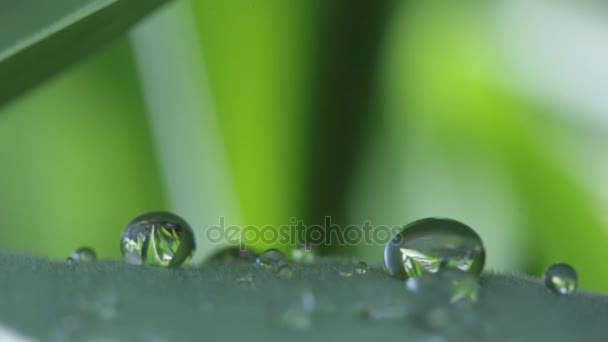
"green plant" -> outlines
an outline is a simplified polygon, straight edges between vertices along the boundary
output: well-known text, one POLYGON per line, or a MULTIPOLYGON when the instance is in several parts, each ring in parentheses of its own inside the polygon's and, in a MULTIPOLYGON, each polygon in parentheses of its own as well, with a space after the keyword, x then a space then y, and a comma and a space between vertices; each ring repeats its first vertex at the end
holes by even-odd
POLYGON ((29 256, 2 254, 0 258, 0 271, 4 274, 0 296, 0 321, 27 336, 42 340, 166 341, 225 340, 334 340, 367 341, 380 338, 425 341, 569 341, 581 339, 588 341, 602 341, 605 337, 605 322, 608 317, 608 298, 580 291, 568 296, 559 296, 546 289, 539 280, 511 275, 485 274, 480 281, 479 298, 476 303, 451 303, 439 301, 433 291, 423 291, 414 295, 405 291, 404 282, 373 266, 365 275, 353 272, 354 262, 347 259, 323 259, 309 265, 293 265, 294 275, 286 280, 274 272, 251 264, 237 262, 171 269, 143 266, 133 267, 117 261, 102 261, 70 265, 29 256))
POLYGON ((0 5, 0 20, 3 28, 0 32, 0 92, 0 105, 47 78, 96 49, 104 45, 125 31, 145 15, 168 1, 166 0, 138 0, 134 1, 114 0, 89 0, 79 1, 71 0, 45 1, 26 0, 14 2, 3 1, 0 5))
MULTIPOLYGON (((493 340, 569 341, 579 338, 591 341, 604 339, 603 323, 608 317, 608 300, 602 296, 581 291, 569 296, 556 296, 535 280, 509 275, 487 274, 481 278, 479 302, 472 304, 450 304, 436 300, 431 292, 413 296, 405 291, 403 282, 378 269, 373 269, 365 275, 352 274, 353 263, 347 260, 321 260, 311 265, 295 265, 293 278, 281 279, 275 274, 248 264, 201 265, 203 254, 199 253, 192 266, 173 270, 150 267, 132 267, 121 262, 104 260, 98 262, 72 265, 29 256, 0 254, 0 272, 5 275, 0 294, 0 323, 24 335, 43 340, 182 340, 247 338, 256 340, 277 339, 307 340, 321 338, 368 340, 381 337, 443 341, 493 340)), ((0 30, 0 106, 8 102, 122 33, 141 17, 166 2, 161 0, 61 0, 42 2, 23 0, 18 2, 0 2, 0 6, 13 6, 10 11, 0 11, 0 21, 6 29, 0 30)), ((134 33, 140 65, 152 71, 159 64, 146 53, 155 37, 153 30, 134 33)), ((449 138, 454 126, 447 121, 434 128, 449 138)), ((169 96, 154 97, 153 89, 146 95, 160 102, 180 104, 169 96)), ((163 74, 151 73, 149 85, 163 81, 163 74)), ((176 82, 183 90, 193 83, 184 77, 176 82)), ((264 188, 241 179, 242 187, 264 188)), ((536 154, 513 154, 523 158, 535 159, 536 154)), ((233 115, 237 115, 245 104, 236 104, 233 115)), ((563 200, 564 208, 579 192, 563 200)), ((578 243, 569 251, 578 254, 578 243)), ((523 183, 537 184, 536 178, 523 183)), ((260 201, 257 197, 251 197, 250 202, 260 201)), ((561 183, 561 177, 549 184, 561 183)), ((542 196, 536 203, 544 204, 542 196)), ((273 163, 281 165, 278 157, 273 163)), ((255 204, 265 208, 270 205, 255 204)))

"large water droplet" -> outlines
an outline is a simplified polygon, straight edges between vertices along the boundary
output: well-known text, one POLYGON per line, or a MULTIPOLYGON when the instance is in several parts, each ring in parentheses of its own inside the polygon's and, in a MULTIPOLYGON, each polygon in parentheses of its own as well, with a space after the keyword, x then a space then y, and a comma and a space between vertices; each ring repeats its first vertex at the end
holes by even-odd
POLYGON ((132 220, 125 228, 122 233, 120 240, 120 244, 122 253, 126 262, 132 264, 139 264, 148 263, 163 266, 178 266, 189 260, 195 249, 195 241, 192 229, 188 223, 177 215, 166 212, 151 212, 139 216, 132 220))
POLYGON ((318 254, 317 249, 313 245, 307 244, 298 244, 295 248, 291 250, 291 256, 292 260, 298 263, 312 263, 316 259, 318 254))
POLYGON ((96 260, 97 258, 96 254, 94 250, 88 247, 81 247, 76 250, 67 258, 66 262, 70 263, 79 262, 87 262, 96 260))
POLYGON ((256 260, 256 263, 261 266, 275 271, 282 265, 286 263, 286 258, 285 254, 281 251, 277 249, 268 249, 261 254, 256 260))
POLYGON ((358 274, 362 275, 367 273, 368 269, 368 265, 364 262, 360 261, 362 262, 358 262, 354 267, 355 272, 358 274))
POLYGON ((462 271, 477 275, 481 274, 485 261, 485 251, 481 239, 474 230, 460 222, 451 219, 437 218, 426 218, 408 224, 386 244, 384 254, 385 265, 388 272, 394 276, 403 277, 417 277, 427 273, 436 273, 440 270, 447 269, 458 269, 462 271))
POLYGON ((544 282, 545 286, 554 292, 561 295, 566 295, 572 293, 577 288, 578 282, 578 277, 575 269, 570 265, 566 263, 557 263, 550 266, 544 273, 544 282))
POLYGON ((253 251, 246 248, 242 248, 238 246, 232 246, 219 250, 208 259, 208 263, 221 263, 237 261, 252 262, 257 258, 257 254, 253 251))
POLYGON ((462 301, 473 302, 477 302, 479 288, 477 275, 462 271, 458 269, 441 270, 435 274, 425 274, 419 277, 412 277, 407 279, 405 283, 405 288, 410 292, 428 297, 427 300, 438 300, 438 305, 448 301, 452 303, 462 301))

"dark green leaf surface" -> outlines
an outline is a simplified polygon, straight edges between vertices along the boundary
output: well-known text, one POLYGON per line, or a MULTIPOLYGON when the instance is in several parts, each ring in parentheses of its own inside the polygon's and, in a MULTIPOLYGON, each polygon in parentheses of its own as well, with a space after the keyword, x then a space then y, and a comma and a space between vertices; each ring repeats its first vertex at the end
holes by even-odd
POLYGON ((607 330, 608 302, 606 297, 579 291, 569 296, 558 296, 548 291, 537 281, 515 276, 486 275, 482 278, 478 303, 472 304, 451 304, 442 302, 432 293, 413 295, 405 290, 403 282, 378 269, 371 269, 367 274, 345 277, 339 272, 352 272, 353 262, 346 260, 323 260, 311 265, 294 265, 295 275, 289 279, 281 279, 274 273, 251 264, 237 263, 217 264, 199 268, 164 269, 152 267, 132 267, 117 261, 101 261, 89 264, 69 265, 44 259, 5 254, 0 256, 0 271, 2 275, 2 290, 0 294, 0 322, 26 336, 47 341, 59 340, 66 341, 98 340, 109 341, 194 341, 247 340, 262 341, 313 340, 370 341, 387 340, 420 341, 603 341, 607 330))
POLYGON ((102 46, 126 30, 139 19, 168 0, 55 0, 51 1, 29 0, 0 0, 0 105, 47 78, 71 63, 95 49, 102 46))

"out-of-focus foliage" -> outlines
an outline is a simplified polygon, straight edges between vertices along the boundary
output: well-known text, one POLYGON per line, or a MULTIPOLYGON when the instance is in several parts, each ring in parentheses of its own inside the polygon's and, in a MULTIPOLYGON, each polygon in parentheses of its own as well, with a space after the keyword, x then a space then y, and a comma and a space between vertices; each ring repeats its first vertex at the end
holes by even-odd
POLYGON ((0 2, 0 81, 0 105, 28 88, 37 84, 76 60, 121 34, 143 16, 167 1, 163 0, 128 1, 122 0, 58 0, 50 1, 22 0, 18 1, 4 0, 0 2))
MULTIPOLYGON (((574 175, 570 172, 571 165, 563 163, 563 156, 571 156, 572 150, 563 150, 555 141, 554 131, 559 131, 564 142, 581 134, 575 130, 567 130, 560 118, 549 112, 552 105, 518 95, 515 89, 506 86, 518 80, 509 61, 504 59, 504 39, 496 7, 475 2, 467 4, 431 4, 408 6, 397 19, 389 35, 384 73, 386 78, 386 119, 374 153, 383 155, 369 158, 362 181, 364 189, 356 193, 354 210, 357 220, 370 216, 383 223, 395 224, 405 215, 408 221, 425 216, 446 216, 458 218, 477 228, 488 246, 489 266, 503 269, 522 268, 537 274, 555 260, 566 260, 574 264, 580 273, 582 286, 600 289, 608 283, 608 273, 598 271, 595 261, 607 258, 608 237, 603 214, 597 210, 588 189, 581 187, 579 177, 588 177, 585 173, 574 175), (385 195, 390 205, 377 199, 385 195), (378 170, 377 165, 385 165, 388 170, 378 170)), ((370 255, 380 253, 377 247, 370 255)))
POLYGON ((244 223, 261 227, 265 225, 278 225, 288 223, 290 217, 302 216, 303 180, 305 176, 307 146, 314 137, 309 135, 307 114, 310 107, 310 84, 314 70, 316 24, 318 20, 317 1, 305 1, 287 2, 278 0, 260 1, 237 0, 228 2, 214 1, 191 1, 195 16, 211 91, 239 201, 244 223))
MULTIPOLYGON (((488 248, 488 267, 537 273, 553 261, 567 261, 578 269, 582 287, 608 290, 608 274, 597 270, 597 261, 606 259, 607 225, 604 174, 607 119, 599 114, 594 125, 585 120, 586 109, 606 106, 598 96, 566 101, 560 96, 568 83, 564 75, 575 75, 595 95, 606 77, 600 71, 592 75, 578 63, 586 55, 604 56, 591 62, 606 67, 605 42, 600 39, 608 26, 590 14, 592 3, 527 5, 524 1, 393 3, 371 28, 378 37, 373 53, 356 49, 357 36, 340 43, 341 26, 355 30, 366 22, 363 8, 331 7, 322 1, 186 1, 193 15, 196 35, 202 48, 200 63, 206 71, 212 114, 218 120, 222 139, 215 153, 226 156, 230 184, 217 184, 218 192, 235 190, 243 225, 287 224, 290 217, 303 218, 316 203, 346 209, 342 223, 401 225, 424 216, 448 216, 464 221, 480 232, 488 248), (581 41, 580 56, 559 50, 559 37, 574 37, 581 41), (366 96, 366 107, 351 116, 347 104, 366 96), (541 53, 552 49, 559 58, 543 58, 541 53), (314 189, 313 179, 324 180, 321 189, 314 189), (332 87, 321 87, 326 80, 333 80, 332 87), (350 157, 331 156, 339 150, 350 157), (341 58, 349 68, 339 69, 341 58), (325 118, 334 128, 323 127, 325 118), (529 37, 543 38, 530 43, 529 37), (333 99, 334 105, 321 105, 333 99)), ((172 167, 159 159, 160 139, 151 137, 148 112, 154 111, 140 94, 141 80, 154 78, 138 77, 128 41, 120 38, 115 44, 0 110, 0 212, 6 227, 0 247, 62 257, 82 243, 96 248, 101 256, 117 256, 117 234, 125 223, 142 211, 164 207, 161 171, 172 167)), ((379 261, 381 246, 358 246, 355 251, 371 261, 379 261)), ((178 70, 168 62, 165 71, 178 70)), ((139 64, 144 50, 137 49, 139 64)))
POLYGON ((123 38, 107 49, 36 90, 4 107, 0 116, 0 159, 2 163, 0 170, 0 212, 4 222, 2 248, 25 251, 57 257, 66 257, 79 245, 89 245, 95 248, 100 256, 119 256, 118 239, 121 230, 137 213, 161 207, 163 203, 155 161, 127 40, 123 38))

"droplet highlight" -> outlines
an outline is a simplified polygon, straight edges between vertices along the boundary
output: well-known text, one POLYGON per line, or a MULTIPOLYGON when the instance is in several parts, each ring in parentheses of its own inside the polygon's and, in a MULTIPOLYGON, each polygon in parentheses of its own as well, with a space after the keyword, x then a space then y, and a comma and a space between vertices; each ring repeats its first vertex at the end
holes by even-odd
POLYGON ((76 250, 68 257, 66 261, 67 263, 84 262, 88 262, 93 261, 97 259, 96 252, 92 249, 88 247, 81 247, 76 250))
POLYGON ((408 224, 386 244, 384 254, 385 267, 391 275, 404 278, 417 277, 427 273, 436 273, 441 270, 450 269, 456 269, 478 276, 483 269, 485 261, 485 250, 481 239, 475 231, 466 225, 455 220, 442 218, 426 218, 408 224))
POLYGON ((122 233, 120 240, 121 251, 126 262, 130 264, 142 264, 146 263, 166 267, 177 267, 187 262, 195 251, 195 242, 193 230, 185 220, 174 214, 166 212, 151 212, 139 216, 132 220, 125 228, 122 233))
POLYGON ((309 264, 313 262, 318 257, 318 253, 316 249, 313 245, 307 244, 299 244, 291 250, 291 258, 294 262, 304 264, 309 264))
POLYGON ((261 254, 256 260, 256 262, 259 266, 276 271, 282 265, 286 263, 286 258, 285 254, 281 251, 277 249, 268 249, 261 254))
POLYGON ((570 265, 566 263, 557 263, 550 266, 544 273, 544 285, 558 295, 568 295, 575 291, 578 285, 578 277, 575 269, 570 265))
POLYGON ((354 270, 356 274, 362 275, 366 274, 368 270, 368 265, 364 262, 360 261, 362 262, 358 262, 354 267, 354 270))

